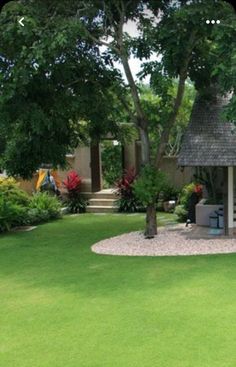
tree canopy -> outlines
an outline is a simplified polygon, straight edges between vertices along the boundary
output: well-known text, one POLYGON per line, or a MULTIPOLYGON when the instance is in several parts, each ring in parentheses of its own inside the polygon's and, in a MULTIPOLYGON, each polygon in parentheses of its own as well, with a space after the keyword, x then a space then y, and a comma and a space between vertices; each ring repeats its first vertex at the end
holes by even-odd
POLYGON ((106 67, 107 59, 99 54, 98 48, 94 45, 84 42, 80 35, 80 24, 72 19, 66 18, 59 7, 58 13, 54 14, 55 10, 51 3, 42 1, 32 2, 21 1, 17 3, 13 2, 7 5, 1 15, 0 29, 2 33, 0 51, 0 131, 3 138, 2 147, 4 146, 3 164, 12 175, 16 174, 26 178, 31 176, 41 163, 48 163, 65 165, 65 156, 71 146, 76 146, 90 135, 99 138, 100 134, 111 130, 116 131, 116 126, 111 102, 114 97, 114 80, 121 78, 119 72, 106 67), (25 27, 20 27, 16 20, 20 13, 25 15, 25 27))
MULTIPOLYGON (((41 163, 65 164, 65 153, 72 147, 89 139, 98 139, 103 134, 110 131, 114 134, 121 132, 119 122, 125 112, 136 128, 141 141, 142 164, 159 168, 161 159, 167 148, 184 99, 186 81, 191 80, 198 92, 207 93, 209 86, 213 83, 219 84, 222 92, 236 89, 235 74, 236 35, 235 16, 232 7, 222 0, 181 0, 177 1, 157 0, 70 0, 70 6, 64 1, 21 0, 7 4, 0 15, 1 44, 0 49, 0 133, 2 141, 2 164, 12 175, 20 175, 25 178, 31 176, 41 163), (143 62, 143 67, 139 77, 150 76, 150 84, 156 95, 149 106, 155 112, 147 111, 146 106, 140 95, 140 83, 135 78, 130 62, 131 54, 143 62), (130 22, 137 28, 136 36, 126 32, 126 27, 130 22), (152 138, 158 129, 158 136, 155 153, 152 148, 152 138), (207 24, 205 19, 220 19, 220 25, 207 24), (17 19, 23 15, 25 19, 25 27, 19 26, 17 19), (120 63, 124 70, 126 80, 123 79, 116 62, 120 63), (155 62, 149 59, 155 54, 155 62)), ((234 96, 227 113, 235 119, 236 101, 234 96)), ((149 220, 150 228, 157 227, 149 220)))

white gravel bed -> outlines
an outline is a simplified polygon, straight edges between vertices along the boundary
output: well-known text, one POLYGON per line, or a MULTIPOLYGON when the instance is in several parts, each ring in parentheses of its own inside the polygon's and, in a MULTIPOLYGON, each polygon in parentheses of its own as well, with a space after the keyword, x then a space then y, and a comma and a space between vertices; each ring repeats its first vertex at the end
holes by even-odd
POLYGON ((97 243, 92 246, 92 251, 98 254, 131 256, 178 256, 217 254, 236 253, 236 238, 219 237, 213 236, 209 238, 191 238, 191 228, 186 228, 179 226, 174 227, 164 228, 158 229, 158 235, 152 239, 145 239, 142 232, 132 232, 103 240, 97 243))

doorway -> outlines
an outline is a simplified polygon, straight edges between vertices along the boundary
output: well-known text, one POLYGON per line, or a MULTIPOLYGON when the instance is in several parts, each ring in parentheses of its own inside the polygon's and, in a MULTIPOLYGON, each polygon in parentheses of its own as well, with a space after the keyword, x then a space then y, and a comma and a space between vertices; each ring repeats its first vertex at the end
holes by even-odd
POLYGON ((102 141, 100 144, 101 148, 101 161, 102 183, 102 189, 107 189, 114 188, 117 181, 122 175, 124 167, 124 159, 123 148, 120 142, 116 140, 107 139, 102 141))

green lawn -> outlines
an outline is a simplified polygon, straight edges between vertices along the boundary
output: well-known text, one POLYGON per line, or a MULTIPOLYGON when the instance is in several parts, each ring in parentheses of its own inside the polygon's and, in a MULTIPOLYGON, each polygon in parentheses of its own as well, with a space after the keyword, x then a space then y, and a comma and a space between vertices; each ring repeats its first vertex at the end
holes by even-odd
MULTIPOLYGON (((144 215, 87 215, 70 217, 41 226, 32 232, 10 234, 0 236, 0 366, 5 367, 179 367, 236 367, 236 255, 149 258, 145 257, 115 257, 92 254, 89 247, 98 240, 121 233, 141 229, 143 225, 144 215)), ((161 213, 159 222, 167 221, 172 217, 161 213)))

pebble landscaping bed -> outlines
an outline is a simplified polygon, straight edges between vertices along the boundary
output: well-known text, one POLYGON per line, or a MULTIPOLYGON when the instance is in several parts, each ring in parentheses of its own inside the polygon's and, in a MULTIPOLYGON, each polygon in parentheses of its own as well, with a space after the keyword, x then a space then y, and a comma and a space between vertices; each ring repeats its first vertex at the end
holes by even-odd
POLYGON ((151 239, 145 239, 142 232, 133 232, 124 234, 103 240, 97 243, 92 246, 92 251, 98 254, 133 256, 174 256, 179 255, 183 256, 192 255, 219 254, 236 252, 236 238, 219 237, 213 236, 209 238, 197 238, 191 237, 191 232, 194 229, 190 227, 187 228, 182 225, 177 225, 161 228, 158 231, 158 235, 151 239))

